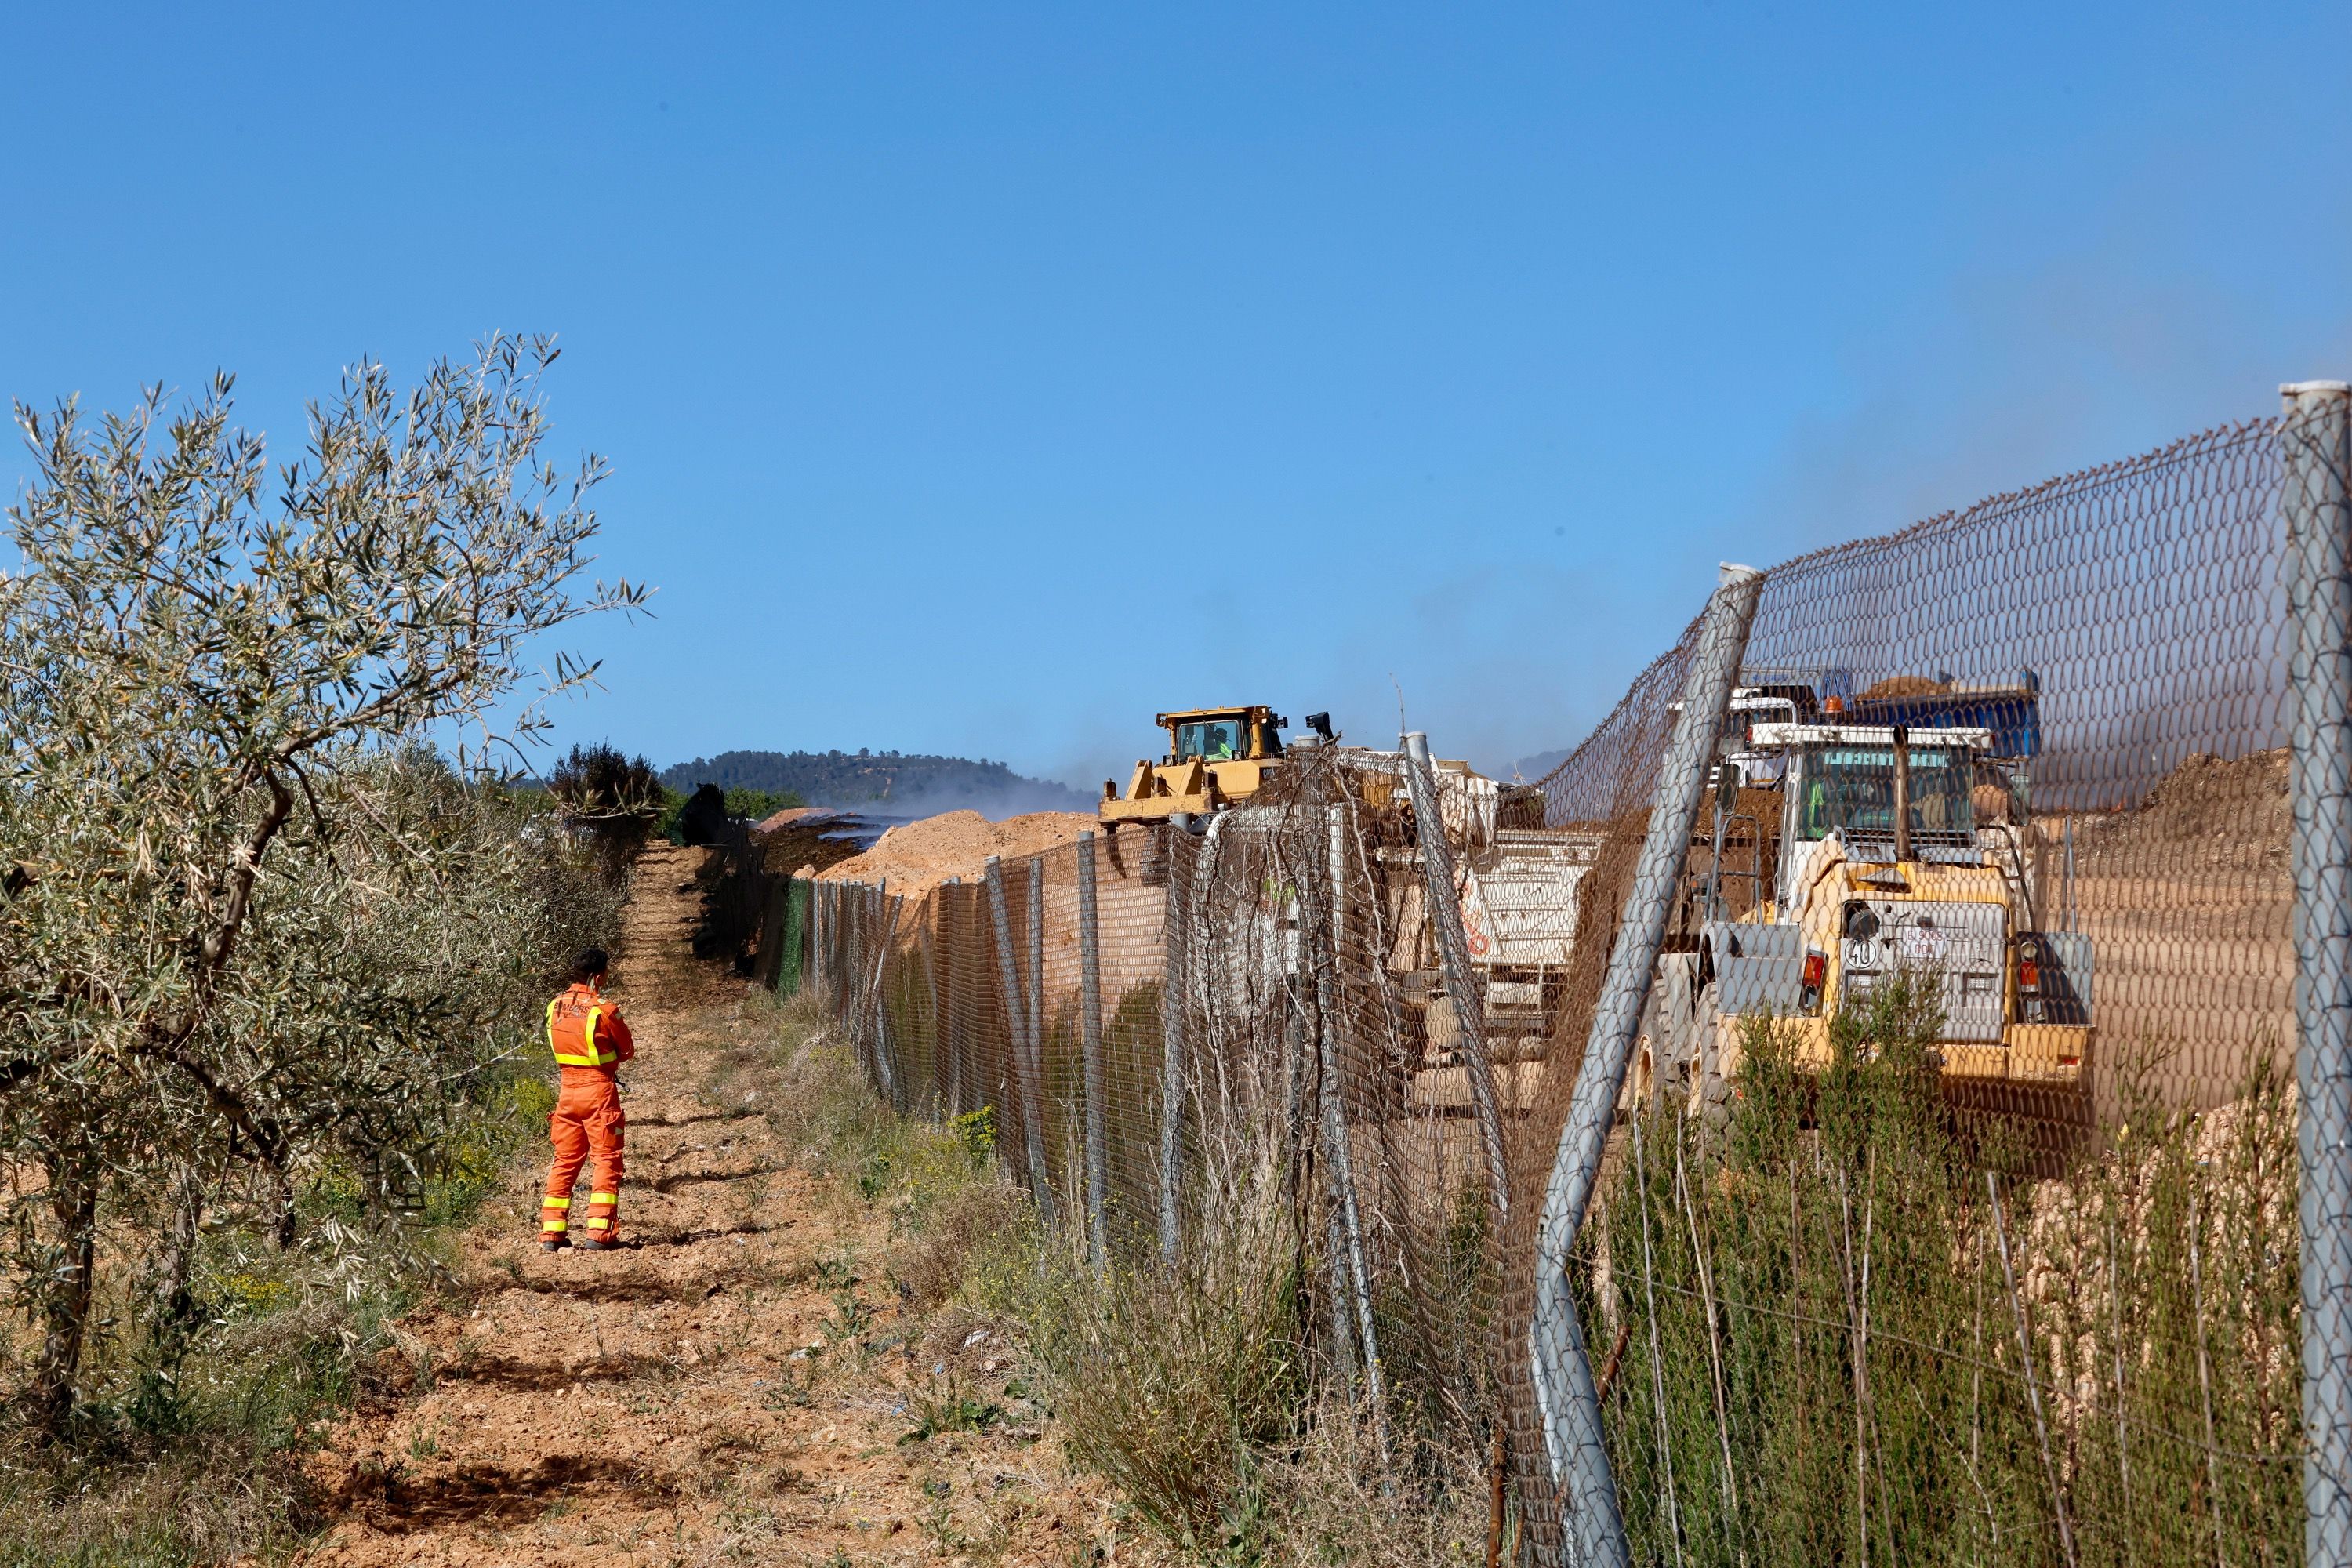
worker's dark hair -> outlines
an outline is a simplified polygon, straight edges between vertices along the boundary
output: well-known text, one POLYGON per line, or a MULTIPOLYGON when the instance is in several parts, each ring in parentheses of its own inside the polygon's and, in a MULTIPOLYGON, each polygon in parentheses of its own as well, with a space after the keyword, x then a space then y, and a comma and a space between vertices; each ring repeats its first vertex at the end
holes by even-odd
POLYGON ((575 984, 584 984, 606 973, 608 967, 608 956, 603 949, 592 946, 582 950, 572 966, 572 978, 575 984))

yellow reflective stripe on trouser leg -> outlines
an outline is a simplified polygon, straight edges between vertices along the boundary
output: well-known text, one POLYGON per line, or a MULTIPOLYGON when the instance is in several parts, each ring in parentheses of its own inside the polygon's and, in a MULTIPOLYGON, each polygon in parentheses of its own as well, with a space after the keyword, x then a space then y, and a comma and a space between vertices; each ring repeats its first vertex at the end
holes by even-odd
POLYGON ((560 1233, 567 1230, 568 1223, 564 1218, 542 1219, 542 1232, 547 1233, 560 1233))
POLYGON ((589 1227, 594 1229, 606 1229, 610 1227, 612 1222, 610 1216, 595 1216, 588 1219, 586 1223, 589 1227))
POLYGON ((592 1194, 591 1204, 617 1205, 617 1193, 596 1192, 592 1194))
POLYGON ((567 1209, 572 1206, 572 1201, 569 1196, 559 1197, 548 1196, 542 1198, 542 1206, 546 1208, 567 1209))

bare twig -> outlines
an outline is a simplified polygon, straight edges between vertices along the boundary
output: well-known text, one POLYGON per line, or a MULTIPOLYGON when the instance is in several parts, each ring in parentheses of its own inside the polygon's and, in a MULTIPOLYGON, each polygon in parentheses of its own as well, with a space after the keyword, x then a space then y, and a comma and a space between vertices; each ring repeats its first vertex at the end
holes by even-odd
POLYGON ((2077 1563, 2071 1519, 2052 1450, 2036 1375, 2027 1318, 2006 1238, 2005 1224, 1997 1173, 1988 1169, 1986 1178, 1990 1207, 2020 1346, 2023 1376, 2063 1557, 2071 1568, 2077 1563))

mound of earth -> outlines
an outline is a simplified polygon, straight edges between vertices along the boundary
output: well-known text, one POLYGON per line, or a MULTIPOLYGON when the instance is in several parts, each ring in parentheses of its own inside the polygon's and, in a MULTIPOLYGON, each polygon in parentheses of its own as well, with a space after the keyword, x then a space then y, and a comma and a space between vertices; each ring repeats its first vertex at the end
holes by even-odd
POLYGON ((1056 848, 1097 827, 1097 818, 1091 813, 1036 813, 993 822, 973 811, 959 810, 891 827, 869 850, 821 870, 821 879, 874 884, 887 880, 892 893, 923 894, 950 880, 979 881, 989 856, 1013 861, 1056 848))
POLYGON ((843 824, 845 814, 822 807, 806 806, 784 809, 751 826, 753 837, 766 850, 765 867, 771 871, 813 874, 856 856, 859 851, 850 838, 827 836, 843 824))
POLYGON ((2198 840, 2220 834, 2284 842, 2291 822, 2287 753, 2281 748, 2226 761, 2211 753, 2192 754, 2147 795, 2137 816, 2145 829, 2171 839, 2198 840))
POLYGON ((2281 748, 2226 760, 2210 752, 2191 755, 2147 793, 2137 808, 2088 820, 2082 826, 2084 852, 2103 861, 2146 861, 2147 870, 2162 867, 2248 869, 2285 864, 2292 826, 2287 753, 2281 748))

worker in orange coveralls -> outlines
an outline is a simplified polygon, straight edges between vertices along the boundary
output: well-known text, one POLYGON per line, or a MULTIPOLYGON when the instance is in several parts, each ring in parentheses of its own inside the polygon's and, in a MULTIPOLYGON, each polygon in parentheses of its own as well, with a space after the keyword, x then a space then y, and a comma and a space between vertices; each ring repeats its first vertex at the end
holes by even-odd
POLYGON ((551 1252, 569 1245, 594 1252, 611 1248, 616 1242, 618 1194, 624 1173, 624 1118, 617 1079, 618 1066, 634 1058, 634 1041, 615 1005, 600 993, 609 965, 606 953, 590 947, 574 962, 572 984, 547 1007, 548 1039, 561 1068, 561 1089, 550 1125, 554 1152, 542 1206, 541 1247, 551 1252), (573 1187, 583 1164, 593 1155, 593 1188, 582 1229, 574 1234, 570 1224, 573 1187))

